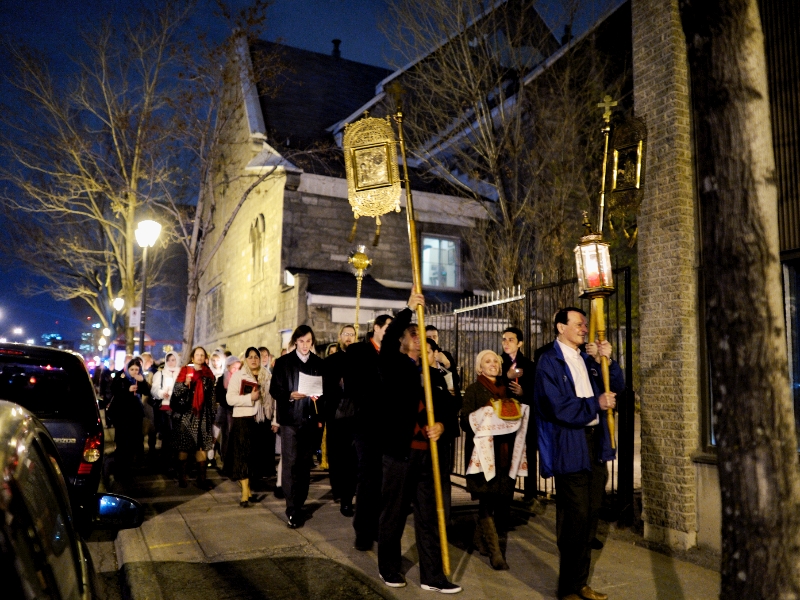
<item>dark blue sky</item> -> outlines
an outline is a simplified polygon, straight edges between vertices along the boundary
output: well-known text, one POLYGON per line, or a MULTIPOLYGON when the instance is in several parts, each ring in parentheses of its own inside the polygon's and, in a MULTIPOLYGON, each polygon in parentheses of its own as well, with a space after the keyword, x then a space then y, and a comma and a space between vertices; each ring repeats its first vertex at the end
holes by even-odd
MULTIPOLYGON (((270 40, 279 40, 289 45, 325 53, 332 51, 331 39, 342 39, 341 49, 343 57, 368 64, 387 66, 386 58, 389 47, 376 25, 385 11, 385 0, 276 0, 269 10, 265 37, 270 40)), ((110 13, 120 18, 141 4, 138 0, 0 0, 0 34, 5 39, 17 40, 45 52, 53 74, 70 67, 69 56, 81 55, 81 30, 89 28, 110 13)), ((31 276, 26 271, 16 268, 8 254, 4 253, 5 260, 0 265, 0 337, 34 338, 38 343, 43 333, 59 332, 67 339, 77 340, 89 323, 97 321, 93 314, 82 302, 58 302, 45 295, 28 298, 18 292, 19 283, 31 276), (23 336, 12 336, 12 329, 18 326, 24 329, 23 336)), ((173 315, 158 315, 152 307, 148 312, 148 333, 158 338, 181 338, 182 322, 173 315)), ((202 2, 197 18, 214 28, 212 2, 202 2)), ((0 226, 0 243, 6 242, 0 226)))

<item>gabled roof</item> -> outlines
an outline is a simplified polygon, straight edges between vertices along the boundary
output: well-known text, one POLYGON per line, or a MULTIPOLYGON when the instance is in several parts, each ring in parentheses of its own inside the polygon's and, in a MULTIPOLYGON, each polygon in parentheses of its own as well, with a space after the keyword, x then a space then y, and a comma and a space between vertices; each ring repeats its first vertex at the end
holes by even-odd
POLYGON ((326 129, 372 99, 378 82, 391 74, 390 70, 334 56, 291 47, 269 41, 257 41, 251 45, 251 53, 254 63, 258 63, 260 54, 279 61, 283 67, 274 80, 268 83, 270 89, 278 89, 277 93, 271 94, 262 81, 257 83, 259 97, 268 136, 280 149, 288 139, 290 147, 304 147, 319 141, 329 141, 333 138, 326 129))

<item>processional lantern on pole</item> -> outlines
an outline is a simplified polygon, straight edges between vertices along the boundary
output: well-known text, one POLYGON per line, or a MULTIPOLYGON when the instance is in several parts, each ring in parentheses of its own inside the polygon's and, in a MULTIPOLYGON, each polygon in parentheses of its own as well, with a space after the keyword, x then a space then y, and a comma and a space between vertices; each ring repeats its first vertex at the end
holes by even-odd
MULTIPOLYGON (((407 223, 411 256, 413 291, 418 294, 422 293, 420 258, 414 214, 412 193, 409 178, 403 129, 403 114, 400 100, 403 92, 396 80, 387 91, 393 96, 397 109, 396 113, 383 119, 369 117, 366 112, 363 119, 345 126, 343 145, 350 203, 356 219, 363 215, 376 217, 377 229, 373 245, 377 245, 380 229, 380 216, 391 211, 400 212, 400 195, 401 191, 397 155, 398 144, 403 165, 403 180, 406 197, 407 223), (392 121, 398 126, 396 137, 392 121)), ((430 439, 430 447, 443 569, 446 575, 450 575, 450 565, 437 443, 430 439)), ((420 354, 428 426, 434 426, 436 422, 433 409, 430 367, 424 346, 420 354)), ((424 305, 416 308, 417 324, 422 338, 425 330, 424 305)), ((352 243, 356 230, 357 220, 349 237, 352 243)))
MULTIPOLYGON (((611 122, 612 110, 618 104, 607 94, 597 106, 604 109, 602 130, 604 141, 604 146, 599 204, 599 217, 597 231, 593 231, 587 211, 583 213, 584 233, 574 250, 580 297, 591 299, 591 312, 589 330, 589 342, 606 341, 605 298, 614 293, 613 273, 608 242, 603 242, 603 227, 606 216, 606 183, 609 160, 609 146, 612 146, 613 162, 611 169, 611 196, 616 206, 632 205, 641 199, 644 177, 644 154, 646 142, 646 127, 641 119, 631 118, 615 129, 613 142, 611 142, 612 126, 611 122)), ((607 357, 600 358, 605 393, 610 391, 609 361, 607 357)), ((614 410, 608 410, 607 415, 612 448, 616 448, 614 410)))
POLYGON ((369 268, 372 264, 372 260, 367 257, 364 245, 358 245, 355 250, 351 252, 348 258, 348 263, 356 278, 357 282, 354 327, 357 341, 359 334, 359 320, 360 300, 363 278, 369 268))

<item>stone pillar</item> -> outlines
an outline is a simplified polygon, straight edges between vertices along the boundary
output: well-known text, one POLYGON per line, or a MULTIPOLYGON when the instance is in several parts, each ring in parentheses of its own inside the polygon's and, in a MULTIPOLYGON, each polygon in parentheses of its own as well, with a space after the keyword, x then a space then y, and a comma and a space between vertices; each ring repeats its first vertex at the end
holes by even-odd
POLYGON ((692 458, 699 442, 698 321, 697 313, 698 279, 696 270, 697 226, 694 188, 688 66, 677 0, 632 0, 634 103, 636 115, 645 119, 648 129, 646 184, 639 219, 640 335, 642 447, 641 454, 645 538, 684 548, 695 546, 697 538, 697 494, 696 471, 692 458))

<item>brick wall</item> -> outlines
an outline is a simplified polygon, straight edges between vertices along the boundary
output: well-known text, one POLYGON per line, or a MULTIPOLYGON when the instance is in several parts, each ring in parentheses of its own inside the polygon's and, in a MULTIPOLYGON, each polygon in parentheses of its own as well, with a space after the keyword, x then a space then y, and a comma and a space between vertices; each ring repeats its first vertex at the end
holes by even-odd
POLYGON ((635 113, 646 120, 648 129, 647 178, 639 220, 640 332, 642 447, 641 454, 645 537, 685 547, 695 545, 697 527, 696 470, 692 458, 699 441, 698 339, 696 253, 696 221, 693 177, 688 70, 677 0, 632 0, 634 92, 635 113))

